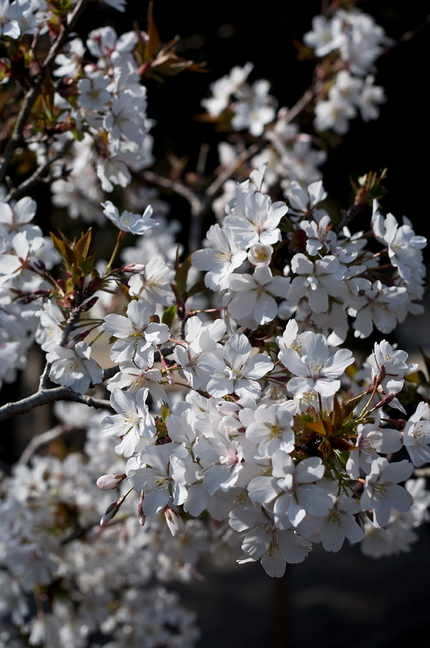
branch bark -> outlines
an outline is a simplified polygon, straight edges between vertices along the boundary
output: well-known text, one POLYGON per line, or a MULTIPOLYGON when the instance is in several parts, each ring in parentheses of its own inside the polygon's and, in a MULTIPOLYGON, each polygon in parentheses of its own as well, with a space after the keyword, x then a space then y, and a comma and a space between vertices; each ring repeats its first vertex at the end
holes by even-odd
POLYGON ((62 423, 47 431, 32 438, 23 452, 18 461, 19 464, 27 464, 34 453, 41 447, 53 441, 61 436, 70 429, 68 425, 62 423))
POLYGON ((28 413, 37 407, 47 404, 62 400, 82 403, 95 408, 107 408, 111 409, 111 405, 108 400, 97 398, 91 396, 79 394, 69 387, 60 386, 50 389, 42 389, 32 395, 14 403, 8 403, 0 408, 0 422, 14 416, 28 413))
POLYGON ((70 149, 74 141, 71 139, 64 145, 59 153, 54 157, 38 167, 29 178, 24 181, 17 187, 9 192, 5 199, 5 202, 9 202, 13 200, 16 200, 33 187, 43 183, 48 184, 55 179, 51 177, 44 177, 49 170, 53 163, 62 158, 65 153, 70 149))

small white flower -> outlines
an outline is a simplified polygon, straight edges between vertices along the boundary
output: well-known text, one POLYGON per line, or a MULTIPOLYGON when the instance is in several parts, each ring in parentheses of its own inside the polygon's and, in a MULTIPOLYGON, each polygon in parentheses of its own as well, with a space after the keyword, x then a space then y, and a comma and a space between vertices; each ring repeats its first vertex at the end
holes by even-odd
POLYGON ((249 357, 251 352, 251 346, 245 335, 235 334, 226 342, 223 359, 212 353, 204 353, 199 361, 199 366, 212 376, 207 386, 208 393, 218 398, 230 393, 236 393, 242 398, 256 399, 261 391, 261 385, 256 381, 273 369, 273 363, 267 355, 259 354, 249 357))
POLYGON ((402 487, 398 485, 398 482, 404 481, 409 478, 413 470, 413 465, 409 462, 405 460, 394 463, 389 463, 386 458, 379 457, 372 462, 371 471, 367 477, 363 493, 361 497, 361 505, 363 510, 373 510, 375 525, 379 527, 385 527, 389 521, 391 508, 401 512, 405 512, 409 510, 413 503, 412 496, 402 487))
POLYGON ((428 403, 420 402, 414 414, 410 417, 405 426, 403 433, 403 443, 407 451, 414 466, 419 466, 421 462, 430 462, 430 448, 428 444, 430 443, 430 433, 429 408, 428 403), (423 418, 428 419, 423 421, 423 418))
POLYGON ((142 235, 153 227, 157 225, 156 221, 152 220, 152 215, 153 211, 150 205, 147 206, 142 216, 131 212, 125 211, 120 216, 118 210, 111 201, 106 201, 105 203, 101 203, 104 213, 120 230, 138 235, 142 235))
POLYGON ((136 354, 146 365, 146 369, 153 365, 154 359, 155 346, 167 341, 170 335, 170 331, 166 324, 158 324, 150 321, 151 309, 141 301, 132 300, 127 308, 127 317, 115 314, 110 314, 106 316, 103 327, 109 334, 118 338, 111 348, 110 355, 111 359, 116 362, 121 362, 132 359, 136 354))
POLYGON ((290 282, 289 278, 278 276, 273 277, 270 269, 264 265, 260 265, 255 270, 253 275, 243 274, 232 274, 229 281, 232 291, 233 297, 228 306, 228 311, 234 319, 239 320, 251 315, 260 326, 273 320, 276 316, 278 312, 278 306, 274 296, 285 298, 289 288, 290 282))
POLYGON ((82 107, 90 110, 103 111, 107 110, 107 104, 111 98, 111 94, 106 90, 111 80, 106 76, 99 76, 92 79, 86 78, 81 79, 78 83, 78 89, 81 93, 78 98, 78 102, 82 107))
POLYGON ((227 216, 224 220, 224 227, 233 232, 235 238, 242 248, 248 248, 253 245, 259 243, 266 245, 272 245, 280 239, 280 231, 278 227, 280 220, 287 212, 287 207, 285 203, 281 201, 273 203, 268 195, 258 192, 250 193, 245 197, 245 207, 244 214, 235 214, 227 216))
POLYGON ((97 384, 103 381, 103 371, 96 361, 90 358, 91 352, 91 348, 83 341, 78 343, 71 349, 58 346, 54 347, 46 356, 48 362, 52 364, 49 374, 51 380, 64 386, 70 387, 77 392, 83 394, 89 389, 91 383, 97 384))
POLYGON ((188 452, 185 448, 174 443, 169 443, 162 445, 150 445, 145 448, 140 457, 130 459, 127 465, 127 474, 132 487, 136 490, 144 492, 143 511, 146 516, 153 517, 165 506, 180 505, 184 503, 187 495, 187 489, 172 478, 172 460, 177 459, 183 459, 188 456, 188 452))
POLYGON ((296 377, 289 380, 288 390, 298 396, 311 391, 317 391, 323 398, 332 396, 340 389, 341 383, 338 379, 349 365, 353 363, 354 359, 350 350, 344 349, 338 350, 334 355, 330 357, 325 337, 321 334, 309 332, 302 339, 301 356, 292 348, 282 349, 279 354, 279 358, 286 368, 296 377))
POLYGON ((159 258, 153 258, 144 267, 142 271, 134 275, 129 279, 130 295, 134 296, 138 296, 140 302, 149 308, 152 315, 155 311, 158 303, 168 307, 173 304, 175 300, 174 294, 170 286, 170 282, 174 279, 175 272, 159 258))
POLYGON ((223 290, 228 288, 229 276, 235 268, 239 267, 247 257, 246 251, 240 248, 235 239, 233 232, 229 229, 222 229, 218 224, 211 226, 206 235, 209 246, 204 249, 195 251, 192 257, 193 266, 198 270, 206 271, 205 278, 205 285, 212 290, 217 291, 221 289, 223 290))
POLYGON ((114 390, 111 395, 110 401, 113 408, 117 413, 116 415, 108 416, 102 420, 101 424, 103 429, 103 434, 107 436, 118 436, 122 437, 121 442, 114 448, 117 454, 129 457, 134 453, 142 437, 148 440, 153 438, 156 434, 156 430, 153 417, 149 413, 148 407, 146 404, 146 400, 148 393, 148 389, 144 388, 137 391, 135 395, 118 389, 114 390))

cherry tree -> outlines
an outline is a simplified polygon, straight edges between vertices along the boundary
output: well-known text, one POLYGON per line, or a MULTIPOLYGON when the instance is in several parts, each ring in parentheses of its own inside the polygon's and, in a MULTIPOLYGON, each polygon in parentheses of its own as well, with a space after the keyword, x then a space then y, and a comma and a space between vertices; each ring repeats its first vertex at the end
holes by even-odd
MULTIPOLYGON (((161 44, 150 4, 147 25, 119 35, 112 26, 97 27, 81 38, 88 0, 1 0, 0 5, 2 120, 0 171, 0 382, 11 384, 25 367, 30 350, 37 347, 44 363, 37 391, 0 406, 2 422, 49 404, 57 424, 36 434, 1 482, 0 603, 2 645, 74 648, 142 646, 190 647, 200 637, 193 614, 182 609, 177 596, 152 581, 196 578, 200 556, 220 550, 238 563, 259 562, 269 576, 282 577, 288 563, 302 563, 316 543, 335 553, 347 542, 360 544, 364 553, 376 557, 407 551, 417 538, 414 529, 427 519, 430 496, 419 468, 430 460, 430 410, 426 401, 428 380, 406 353, 383 338, 410 314, 422 313, 425 238, 414 232, 412 221, 384 212, 385 171, 364 173, 355 184, 353 202, 338 214, 329 202, 320 168, 330 151, 331 135, 346 135, 352 119, 375 120, 387 96, 376 80, 375 61, 394 44, 372 17, 355 7, 344 9, 332 2, 324 15, 315 16, 302 42, 316 65, 311 86, 291 109, 279 105, 266 79, 252 79, 253 63, 233 67, 227 75, 208 84, 200 117, 230 136, 218 144, 218 168, 197 170, 198 181, 180 171, 163 175, 156 171, 147 81, 179 73, 197 74, 203 67, 178 55, 175 40, 161 44), (36 188, 43 188, 52 203, 85 230, 69 238, 61 229, 46 236, 39 225, 36 188), (163 190, 179 195, 189 204, 191 219, 188 242, 175 240, 181 224, 169 217, 163 190), (55 457, 45 446, 79 430, 86 432, 81 446, 55 457), (374 333, 377 337, 361 366, 347 346, 374 333), (311 131, 300 123, 304 113, 312 115, 311 131), (357 215, 367 218, 365 229, 355 228, 357 215)), ((127 0, 104 0, 112 8, 124 13, 127 0)))

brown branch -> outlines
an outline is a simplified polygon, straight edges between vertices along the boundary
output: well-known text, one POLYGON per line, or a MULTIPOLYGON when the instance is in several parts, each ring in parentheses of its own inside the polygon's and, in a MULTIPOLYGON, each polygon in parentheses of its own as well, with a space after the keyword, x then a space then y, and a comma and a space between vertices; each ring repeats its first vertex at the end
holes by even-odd
POLYGON ((18 461, 19 464, 27 464, 34 453, 41 447, 57 439, 70 429, 70 426, 64 423, 61 423, 53 428, 32 438, 23 452, 18 461))
POLYGON ((181 196, 190 204, 191 210, 191 216, 189 230, 188 250, 190 252, 197 248, 201 241, 201 228, 202 214, 206 206, 205 202, 194 192, 179 181, 166 178, 151 171, 146 170, 142 172, 143 178, 149 182, 170 190, 181 196))
POLYGON ((414 27, 406 32, 401 36, 393 47, 388 50, 389 52, 398 46, 407 42, 417 35, 420 31, 429 26, 430 22, 430 13, 422 22, 418 24, 414 27))
POLYGON ((310 87, 291 109, 290 108, 282 122, 289 123, 299 115, 304 109, 312 100, 314 96, 314 89, 310 87))
POLYGON ((31 188, 40 184, 49 184, 55 179, 52 177, 43 177, 49 170, 53 163, 62 158, 65 153, 70 149, 73 143, 73 139, 71 139, 63 146, 60 152, 51 159, 49 159, 35 170, 32 175, 15 188, 10 190, 4 201, 7 202, 18 199, 31 188))
POLYGON ((198 213, 204 208, 204 203, 193 191, 177 180, 166 178, 150 170, 146 170, 141 173, 141 175, 146 181, 172 191, 177 194, 183 197, 190 205, 192 213, 198 213))
POLYGON ((238 154, 236 158, 230 162, 227 166, 213 182, 209 186, 204 194, 212 199, 209 204, 211 204, 224 183, 230 178, 241 164, 259 151, 261 147, 257 144, 253 144, 247 149, 238 154))
POLYGON ((80 394, 68 387, 61 386, 50 389, 43 389, 28 397, 14 403, 8 403, 0 408, 0 422, 17 415, 25 414, 31 412, 34 408, 61 400, 82 403, 95 408, 111 408, 110 402, 106 400, 80 394))

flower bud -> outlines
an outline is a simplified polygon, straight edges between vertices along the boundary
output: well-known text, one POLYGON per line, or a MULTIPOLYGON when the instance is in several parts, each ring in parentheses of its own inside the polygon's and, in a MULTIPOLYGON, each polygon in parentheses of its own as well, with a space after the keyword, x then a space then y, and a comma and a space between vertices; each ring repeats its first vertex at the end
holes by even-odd
POLYGON ((256 266, 261 265, 269 265, 272 257, 273 250, 272 246, 259 243, 252 245, 248 253, 248 259, 250 263, 256 266))
POLYGON ((110 490, 115 488, 122 483, 122 481, 126 478, 126 474, 107 474, 99 477, 96 484, 101 490, 105 491, 110 490))
POLYGON ((137 273, 144 271, 145 265, 141 264, 131 263, 127 265, 125 265, 122 269, 122 271, 125 272, 130 273, 128 272, 137 273))
POLYGON ((146 521, 146 517, 143 512, 143 509, 142 504, 143 500, 140 500, 137 507, 137 512, 139 524, 143 527, 146 521))
POLYGON ((102 517, 100 521, 100 526, 103 527, 107 525, 110 521, 117 513, 120 507, 117 502, 113 502, 115 503, 110 504, 106 510, 105 514, 102 517))
POLYGON ((175 537, 185 532, 185 526, 184 522, 177 512, 171 508, 167 506, 164 510, 165 518, 171 534, 175 537))

